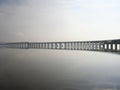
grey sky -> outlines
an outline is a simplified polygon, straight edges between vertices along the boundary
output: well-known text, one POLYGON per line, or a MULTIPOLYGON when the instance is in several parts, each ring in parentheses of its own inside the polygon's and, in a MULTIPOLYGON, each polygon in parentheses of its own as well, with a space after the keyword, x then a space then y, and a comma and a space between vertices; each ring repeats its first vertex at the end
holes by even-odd
POLYGON ((120 21, 120 1, 118 0, 0 0, 0 41, 51 41, 61 41, 82 40, 88 40, 109 39, 113 39, 120 38, 120 25, 119 27, 120 21))

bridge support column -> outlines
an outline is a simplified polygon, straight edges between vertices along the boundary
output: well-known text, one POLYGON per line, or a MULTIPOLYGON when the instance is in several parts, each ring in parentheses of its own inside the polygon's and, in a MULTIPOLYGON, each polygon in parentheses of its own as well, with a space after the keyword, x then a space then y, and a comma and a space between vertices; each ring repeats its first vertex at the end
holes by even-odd
POLYGON ((32 43, 32 47, 34 48, 34 43, 32 43))
POLYGON ((40 43, 40 47, 42 50, 42 43, 40 43))
POLYGON ((100 41, 99 44, 99 51, 101 51, 102 47, 101 48, 102 43, 100 41))
POLYGON ((74 42, 71 42, 71 50, 74 50, 74 42))
POLYGON ((36 48, 36 43, 34 43, 34 48, 36 48))
POLYGON ((85 41, 83 46, 85 51, 86 49, 86 42, 85 41))
POLYGON ((39 50, 40 48, 40 42, 39 44, 39 50))
POLYGON ((104 42, 103 46, 104 50, 106 49, 105 46, 106 44, 104 42))
POLYGON ((43 49, 45 49, 45 43, 43 43, 43 49))
POLYGON ((59 49, 62 49, 61 45, 61 41, 59 44, 59 49))
POLYGON ((49 43, 47 43, 47 49, 49 49, 49 43))
POLYGON ((68 43, 66 41, 66 49, 68 49, 68 43))
POLYGON ((82 41, 80 44, 80 50, 82 50, 82 41))
POLYGON ((51 43, 51 49, 53 49, 53 43, 51 43))
POLYGON ((72 50, 72 46, 73 46, 71 41, 70 46, 70 50, 72 50))
POLYGON ((109 49, 109 44, 107 42, 106 47, 107 52, 109 49))
POLYGON ((87 45, 87 50, 90 50, 90 42, 88 42, 87 45))
POLYGON ((77 42, 77 50, 79 50, 79 42, 77 42))
POLYGON ((94 52, 95 47, 95 43, 93 41, 92 45, 92 49, 94 52))
POLYGON ((22 48, 22 43, 20 43, 20 48, 22 48))
POLYGON ((89 42, 86 42, 86 50, 89 50, 89 42))
POLYGON ((71 51, 72 49, 72 42, 69 43, 70 49, 71 51))
POLYGON ((68 44, 68 49, 71 50, 71 45, 72 45, 70 41, 68 44))
POLYGON ((57 43, 55 43, 55 49, 57 49, 57 43))
POLYGON ((93 50, 95 50, 95 42, 93 42, 93 50))
POLYGON ((91 42, 89 42, 89 51, 91 48, 91 42))
POLYGON ((76 48, 76 44, 77 43, 73 42, 73 50, 77 49, 76 48))
POLYGON ((83 50, 83 42, 81 42, 81 50, 83 50))
POLYGON ((45 49, 45 43, 43 43, 43 49, 45 49))
POLYGON ((74 42, 74 50, 76 50, 76 42, 74 42))
POLYGON ((82 42, 82 50, 84 50, 84 42, 82 42))
POLYGON ((44 43, 44 49, 46 49, 46 43, 44 43))
POLYGON ((51 49, 51 45, 52 46, 50 42, 49 44, 49 49, 51 49))
POLYGON ((120 50, 120 42, 119 44, 119 52, 120 50))
POLYGON ((33 48, 32 45, 32 43, 30 43, 30 47, 33 48))
POLYGON ((76 41, 75 50, 78 50, 78 43, 76 41))
POLYGON ((115 51, 117 51, 117 44, 115 44, 115 51))
POLYGON ((86 42, 84 42, 83 45, 83 50, 86 50, 86 42))
POLYGON ((79 50, 81 50, 81 42, 79 42, 79 50))
POLYGON ((30 48, 32 48, 31 43, 29 43, 30 48))
POLYGON ((64 49, 66 49, 66 42, 64 42, 64 49))
POLYGON ((95 42, 95 46, 94 47, 97 52, 99 48, 99 43, 97 42, 95 42))

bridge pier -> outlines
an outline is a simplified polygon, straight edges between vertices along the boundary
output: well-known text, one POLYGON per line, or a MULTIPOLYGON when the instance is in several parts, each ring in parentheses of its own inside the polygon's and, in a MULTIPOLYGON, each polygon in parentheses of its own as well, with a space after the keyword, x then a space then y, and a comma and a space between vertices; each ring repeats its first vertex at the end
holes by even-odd
POLYGON ((58 43, 55 43, 54 46, 55 48, 53 49, 58 49, 58 43))
POLYGON ((117 44, 115 44, 115 51, 117 51, 117 44))
POLYGON ((111 42, 110 44, 110 46, 111 52, 113 50, 113 46, 111 42))

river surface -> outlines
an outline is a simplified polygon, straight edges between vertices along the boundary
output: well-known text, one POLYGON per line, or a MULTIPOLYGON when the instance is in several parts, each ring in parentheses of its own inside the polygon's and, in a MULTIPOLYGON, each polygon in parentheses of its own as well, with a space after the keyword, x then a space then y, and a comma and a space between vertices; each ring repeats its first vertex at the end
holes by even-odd
POLYGON ((34 49, 16 49, 4 48, 0 48, 0 90, 120 90, 120 55, 118 54, 100 52, 90 51, 83 51, 77 50, 79 51, 71 50, 54 50, 34 49))

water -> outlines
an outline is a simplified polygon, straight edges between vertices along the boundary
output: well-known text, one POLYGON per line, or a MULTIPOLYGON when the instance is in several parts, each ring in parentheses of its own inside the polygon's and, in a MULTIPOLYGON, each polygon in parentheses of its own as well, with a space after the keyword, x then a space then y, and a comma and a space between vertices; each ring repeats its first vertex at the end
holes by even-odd
POLYGON ((0 51, 0 90, 120 90, 120 55, 118 54, 107 53, 101 52, 84 51, 64 50, 54 50, 34 49, 15 49, 1 48, 0 51))

